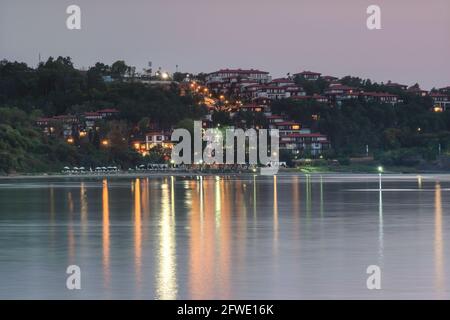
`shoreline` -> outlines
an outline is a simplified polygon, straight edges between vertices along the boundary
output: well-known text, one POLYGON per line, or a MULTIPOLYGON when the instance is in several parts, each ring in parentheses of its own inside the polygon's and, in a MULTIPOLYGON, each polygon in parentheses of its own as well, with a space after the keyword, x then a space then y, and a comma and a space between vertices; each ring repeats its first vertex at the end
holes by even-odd
MULTIPOLYGON (((34 174, 30 173, 25 173, 5 175, 0 175, 0 181, 11 180, 24 180, 59 179, 83 179, 106 178, 127 178, 148 177, 152 177, 156 178, 161 177, 175 176, 180 177, 190 177, 201 176, 205 177, 220 176, 233 176, 237 177, 262 176, 259 172, 231 172, 227 173, 221 172, 197 172, 163 171, 152 172, 96 173, 74 174, 52 173, 38 173, 34 174)), ((330 177, 335 176, 370 176, 377 177, 380 175, 375 172, 363 172, 341 171, 325 171, 303 172, 300 170, 290 170, 282 169, 275 175, 280 176, 326 176, 330 177)), ((405 177, 412 176, 433 176, 450 177, 450 172, 435 171, 425 172, 392 172, 388 171, 383 173, 383 176, 387 178, 397 176, 401 176, 405 177)))

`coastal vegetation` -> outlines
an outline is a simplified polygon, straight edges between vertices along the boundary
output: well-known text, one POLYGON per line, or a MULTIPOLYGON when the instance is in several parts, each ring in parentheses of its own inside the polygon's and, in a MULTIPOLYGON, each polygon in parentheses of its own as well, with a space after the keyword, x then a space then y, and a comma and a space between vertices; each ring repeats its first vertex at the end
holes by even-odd
MULTIPOLYGON (((77 70, 69 57, 50 58, 34 68, 20 62, 0 61, 0 173, 58 171, 65 165, 92 167, 106 163, 126 168, 135 166, 143 161, 161 162, 165 159, 163 150, 156 149, 144 159, 132 146, 132 139, 141 136, 155 124, 160 128, 169 128, 201 118, 208 112, 200 97, 188 91, 181 94, 179 86, 173 83, 168 86, 152 86, 133 80, 133 69, 123 61, 117 61, 110 66, 99 62, 87 70, 77 70), (71 144, 56 135, 45 135, 36 124, 37 118, 91 112, 106 108, 114 108, 120 112, 120 118, 99 122, 99 131, 84 138, 75 135, 76 143, 71 144), (102 146, 101 137, 108 138, 108 148, 102 146)), ((307 127, 329 136, 332 148, 323 155, 324 160, 335 160, 342 166, 348 165, 351 158, 373 156, 375 161, 387 166, 400 166, 415 167, 443 159, 450 149, 450 111, 433 112, 433 102, 429 96, 419 96, 398 88, 354 77, 341 78, 339 83, 366 91, 385 92, 397 95, 403 101, 397 104, 383 103, 361 99, 347 100, 336 106, 309 100, 281 99, 273 102, 271 107, 273 114, 283 114, 307 127)), ((212 124, 233 125, 236 121, 252 126, 265 126, 267 122, 261 113, 239 111, 233 120, 225 110, 218 110, 212 113, 212 124)), ((301 85, 309 96, 322 95, 329 85, 325 80, 309 81, 296 77, 296 84, 301 85)), ((281 151, 281 160, 293 165, 294 157, 281 151)), ((172 79, 182 81, 187 74, 175 73, 172 79)), ((200 81, 206 74, 200 74, 196 80, 200 81)), ((55 130, 61 130, 55 124, 55 130)))
MULTIPOLYGON (((121 60, 109 66, 99 62, 86 71, 77 70, 69 57, 48 58, 50 59, 39 64, 37 68, 32 68, 21 62, 0 61, 0 173, 25 172, 59 171, 63 165, 74 165, 90 167, 103 164, 114 164, 125 168, 134 166, 142 160, 140 155, 130 146, 129 139, 146 130, 149 123, 156 123, 162 127, 171 126, 186 118, 198 118, 206 112, 193 95, 180 96, 177 86, 166 88, 152 87, 123 80, 130 68, 121 60), (120 113, 120 120, 100 124, 99 134, 108 137, 111 142, 106 149, 101 147, 98 135, 93 135, 74 145, 67 144, 61 137, 44 135, 36 125, 36 120, 41 117, 50 117, 65 114, 77 114, 99 110, 106 108, 116 108, 120 113), (110 77, 116 81, 107 84, 103 77, 110 77)), ((158 156, 159 150, 155 150, 155 154, 149 155, 152 159, 158 156)))

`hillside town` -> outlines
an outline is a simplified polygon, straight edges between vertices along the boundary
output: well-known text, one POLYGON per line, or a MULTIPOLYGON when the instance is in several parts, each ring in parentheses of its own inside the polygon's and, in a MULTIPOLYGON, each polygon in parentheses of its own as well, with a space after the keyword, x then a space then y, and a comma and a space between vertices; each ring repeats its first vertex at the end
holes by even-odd
MULTIPOLYGON (((402 95, 406 94, 430 98, 432 102, 432 112, 445 112, 450 106, 450 87, 429 91, 421 89, 418 84, 410 86, 389 81, 381 86, 387 91, 366 91, 361 87, 347 85, 343 79, 310 71, 304 71, 287 75, 283 78, 272 79, 269 72, 253 69, 222 69, 207 74, 197 75, 179 73, 177 82, 169 73, 158 71, 154 74, 137 74, 133 71, 125 75, 122 81, 133 83, 139 83, 167 90, 174 85, 181 96, 192 95, 199 99, 199 104, 206 108, 207 112, 201 118, 203 129, 220 127, 222 123, 213 121, 214 115, 218 113, 225 114, 231 122, 222 124, 222 127, 268 129, 278 129, 280 134, 279 149, 291 155, 293 159, 322 158, 331 147, 330 137, 291 118, 287 113, 273 113, 272 106, 275 102, 285 100, 304 102, 333 108, 341 106, 346 101, 357 100, 382 104, 397 105, 403 103, 402 95), (320 84, 319 92, 308 94, 305 86, 320 84), (242 118, 242 113, 250 116, 251 122, 242 118)), ((61 136, 69 144, 75 145, 84 139, 97 139, 100 148, 108 148, 110 142, 106 134, 102 134, 100 125, 113 121, 121 121, 121 112, 115 108, 108 108, 79 113, 58 115, 48 118, 43 117, 36 120, 36 124, 44 134, 61 136)), ((176 126, 164 126, 156 119, 152 119, 149 124, 146 132, 130 133, 126 140, 132 148, 143 156, 149 155, 154 149, 163 150, 164 161, 170 161, 170 152, 173 146, 170 135, 176 126)), ((103 78, 104 83, 112 83, 116 80, 108 76, 103 78)), ((318 121, 319 115, 312 114, 312 121, 318 121)))

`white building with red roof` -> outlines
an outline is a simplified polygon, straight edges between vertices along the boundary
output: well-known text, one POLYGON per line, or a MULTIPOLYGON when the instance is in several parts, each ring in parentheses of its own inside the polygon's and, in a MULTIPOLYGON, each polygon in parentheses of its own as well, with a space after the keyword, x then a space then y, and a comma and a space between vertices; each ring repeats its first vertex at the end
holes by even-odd
POLYGON ((448 86, 446 87, 441 88, 437 91, 439 91, 439 93, 450 95, 450 86, 448 86))
POLYGON ((345 100, 357 99, 359 95, 359 89, 337 83, 332 83, 324 92, 330 102, 330 103, 338 105, 340 105, 344 99, 345 100))
POLYGON ((436 111, 443 111, 448 109, 449 108, 450 108, 450 95, 434 92, 430 94, 431 99, 432 98, 435 112, 436 111))
POLYGON ((295 82, 292 80, 288 78, 276 78, 278 79, 274 79, 269 83, 272 85, 282 87, 291 86, 295 86, 295 82))
POLYGON ((302 71, 302 72, 294 74, 294 76, 297 76, 305 80, 311 81, 315 81, 319 79, 321 77, 321 73, 314 72, 310 71, 302 71))
POLYGON ((222 70, 215 71, 207 75, 206 80, 207 83, 214 81, 224 81, 230 78, 235 78, 246 79, 256 81, 259 83, 266 83, 270 82, 271 78, 268 72, 255 69, 220 69, 222 70))
POLYGON ((110 108, 106 109, 98 110, 97 113, 98 113, 103 116, 103 117, 108 118, 116 116, 120 113, 119 110, 113 108, 110 108))
POLYGON ((324 104, 328 103, 328 99, 327 97, 322 95, 315 94, 311 96, 292 96, 291 99, 299 101, 315 101, 319 103, 324 103, 324 104))
POLYGON ((375 101, 381 103, 386 103, 394 105, 400 102, 399 98, 397 95, 388 93, 378 92, 361 92, 360 95, 361 96, 367 101, 375 101))
POLYGON ((408 86, 406 85, 401 84, 392 82, 389 80, 385 85, 386 87, 398 89, 403 90, 407 90, 408 86))
POLYGON ((283 150, 283 149, 288 150, 296 154, 307 154, 313 156, 318 156, 322 154, 326 150, 330 149, 330 143, 326 135, 318 133, 291 133, 286 135, 280 136, 280 149, 283 150))
POLYGON ((338 77, 330 76, 322 76, 321 78, 327 82, 329 82, 329 83, 338 81, 339 79, 338 77))
POLYGON ((417 85, 416 85, 409 87, 407 90, 407 92, 418 96, 424 97, 428 95, 428 91, 427 90, 423 90, 417 85))

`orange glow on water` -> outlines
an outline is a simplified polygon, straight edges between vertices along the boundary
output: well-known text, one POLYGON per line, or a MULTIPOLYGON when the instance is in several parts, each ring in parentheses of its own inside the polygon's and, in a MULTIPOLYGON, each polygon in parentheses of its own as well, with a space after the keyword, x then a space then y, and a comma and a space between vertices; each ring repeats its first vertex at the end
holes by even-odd
POLYGON ((109 214, 110 216, 109 207, 109 201, 108 182, 104 178, 102 186, 102 246, 103 252, 102 256, 104 279, 104 284, 106 288, 109 288, 110 280, 110 229, 109 214))

